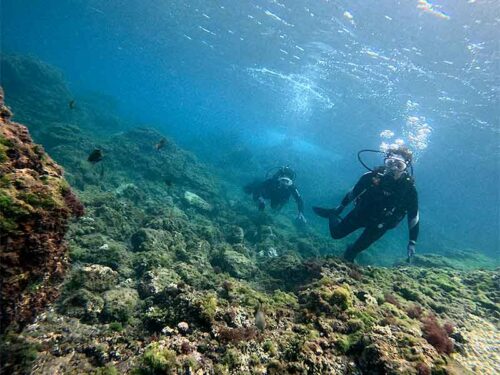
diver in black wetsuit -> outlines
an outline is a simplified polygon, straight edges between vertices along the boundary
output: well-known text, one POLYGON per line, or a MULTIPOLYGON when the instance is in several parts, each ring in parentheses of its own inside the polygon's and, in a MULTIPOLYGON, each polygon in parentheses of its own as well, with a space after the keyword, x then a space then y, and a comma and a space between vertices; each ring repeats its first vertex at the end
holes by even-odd
POLYGON ((418 198, 413 179, 408 172, 412 159, 412 153, 404 146, 387 150, 384 162, 385 166, 381 166, 363 175, 352 189, 346 195, 339 206, 333 209, 328 209, 317 207, 312 207, 316 214, 329 219, 329 227, 332 238, 340 239, 360 228, 365 228, 358 239, 348 247, 344 254, 346 260, 353 262, 357 255, 385 234, 387 230, 395 228, 407 213, 409 226, 408 263, 415 253, 415 248, 419 230, 418 198), (338 216, 351 201, 355 201, 355 207, 342 219, 338 216))
POLYGON ((295 173, 289 166, 279 167, 277 172, 271 177, 267 178, 263 181, 255 181, 245 186, 244 191, 248 194, 252 194, 254 202, 257 202, 259 210, 264 211, 266 204, 265 200, 270 200, 271 208, 279 210, 289 201, 290 196, 293 196, 297 204, 298 210, 297 220, 300 222, 305 224, 307 222, 303 213, 304 205, 302 198, 297 188, 294 183, 295 173))

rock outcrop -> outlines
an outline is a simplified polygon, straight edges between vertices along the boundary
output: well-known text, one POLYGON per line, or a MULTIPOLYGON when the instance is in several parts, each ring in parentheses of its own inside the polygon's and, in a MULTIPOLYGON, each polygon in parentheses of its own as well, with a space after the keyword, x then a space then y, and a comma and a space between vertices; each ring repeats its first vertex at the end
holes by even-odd
POLYGON ((63 170, 47 155, 42 147, 33 143, 27 128, 10 120, 11 112, 4 104, 3 92, 0 88, 0 287, 0 332, 4 331, 10 326, 20 328, 27 323, 58 295, 56 286, 61 279, 67 267, 67 249, 64 240, 68 222, 72 215, 83 215, 83 206, 73 194, 63 177, 63 170))

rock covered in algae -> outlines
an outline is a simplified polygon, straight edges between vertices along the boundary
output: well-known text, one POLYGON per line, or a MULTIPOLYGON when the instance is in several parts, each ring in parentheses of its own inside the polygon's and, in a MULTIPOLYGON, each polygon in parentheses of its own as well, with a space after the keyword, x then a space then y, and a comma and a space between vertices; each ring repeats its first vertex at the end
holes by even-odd
POLYGON ((108 291, 104 293, 104 308, 103 313, 105 321, 119 321, 126 322, 131 318, 138 303, 139 299, 137 291, 131 288, 116 288, 108 291))
POLYGON ((165 268, 157 268, 146 272, 143 276, 139 284, 139 291, 142 297, 147 297, 156 296, 160 294, 166 287, 173 284, 174 285, 181 281, 180 277, 173 269, 165 268))
POLYGON ((63 170, 44 151, 42 147, 33 143, 27 128, 20 124, 10 121, 10 112, 4 105, 2 89, 0 89, 0 269, 0 330, 4 331, 11 323, 20 327, 29 321, 58 295, 57 285, 61 280, 67 267, 67 248, 64 238, 71 215, 83 215, 83 207, 74 195, 63 177, 63 170))
POLYGON ((116 283, 118 279, 118 273, 109 267, 95 264, 86 266, 75 269, 73 272, 72 282, 74 283, 74 287, 83 288, 92 291, 102 292, 112 288, 116 283))
POLYGON ((202 198, 196 194, 192 192, 188 191, 186 191, 184 195, 184 199, 190 206, 194 207, 203 211, 211 211, 212 209, 212 205, 211 205, 202 198))

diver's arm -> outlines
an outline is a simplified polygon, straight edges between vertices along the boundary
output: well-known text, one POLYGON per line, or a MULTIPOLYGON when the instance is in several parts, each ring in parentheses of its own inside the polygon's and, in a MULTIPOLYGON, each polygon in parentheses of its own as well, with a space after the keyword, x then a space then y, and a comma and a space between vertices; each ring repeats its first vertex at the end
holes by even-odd
POLYGON ((366 172, 358 181, 345 196, 342 200, 340 206, 337 207, 339 213, 348 205, 355 199, 361 195, 372 183, 373 173, 371 172, 366 172))
POLYGON ((271 180, 265 180, 256 185, 256 186, 253 192, 253 196, 254 200, 259 200, 264 199, 267 191, 269 191, 271 183, 271 180))
POLYGON ((293 186, 292 195, 297 204, 297 209, 298 207, 299 214, 303 214, 304 208, 304 203, 302 198, 297 188, 293 186))
POLYGON ((269 180, 266 180, 259 184, 255 189, 253 193, 253 200, 257 202, 259 210, 262 211, 265 209, 265 200, 264 196, 266 192, 269 188, 269 180))

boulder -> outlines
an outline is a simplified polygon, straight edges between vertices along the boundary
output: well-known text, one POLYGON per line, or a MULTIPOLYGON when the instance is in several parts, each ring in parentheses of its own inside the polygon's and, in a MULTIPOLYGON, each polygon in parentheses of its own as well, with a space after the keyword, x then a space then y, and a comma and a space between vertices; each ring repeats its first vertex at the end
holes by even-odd
POLYGON ((102 292, 112 288, 118 282, 118 273, 109 267, 95 264, 91 265, 78 268, 73 271, 72 283, 74 288, 84 288, 91 291, 102 292))
POLYGON ((213 208, 212 205, 207 202, 202 198, 196 194, 189 191, 186 191, 184 195, 184 199, 186 203, 190 206, 198 209, 202 211, 212 211, 213 208))
POLYGON ((137 290, 130 288, 119 288, 110 290, 104 293, 104 300, 103 319, 108 322, 114 321, 127 322, 133 315, 136 307, 139 301, 139 296, 137 290))
POLYGON ((144 274, 139 284, 139 292, 142 298, 156 296, 163 291, 163 289, 169 285, 173 284, 177 284, 181 279, 177 273, 173 270, 168 268, 158 268, 147 272, 144 274))
POLYGON ((227 241, 231 244, 240 244, 244 242, 244 229, 238 226, 232 226, 227 229, 227 231, 226 235, 227 241))
POLYGON ((61 302, 60 309, 62 313, 68 316, 77 318, 88 323, 96 323, 103 310, 104 304, 103 298, 85 289, 79 289, 61 302))
POLYGON ((223 255, 222 264, 223 269, 233 276, 238 278, 245 279, 251 278, 257 272, 257 268, 251 259, 240 253, 233 250, 225 250, 223 255))

